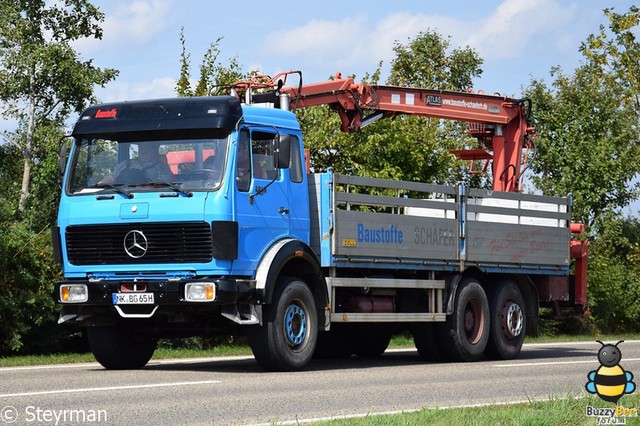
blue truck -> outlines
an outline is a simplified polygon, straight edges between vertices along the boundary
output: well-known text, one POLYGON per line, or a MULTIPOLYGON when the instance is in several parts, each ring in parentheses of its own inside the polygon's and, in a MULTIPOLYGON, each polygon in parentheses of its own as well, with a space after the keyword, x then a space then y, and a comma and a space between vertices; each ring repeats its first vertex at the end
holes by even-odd
MULTIPOLYGON (((243 103, 237 95, 121 102, 91 106, 82 113, 73 130, 53 239, 56 256, 62 266, 64 278, 55 284, 55 300, 61 305, 60 322, 85 326, 92 354, 106 369, 131 369, 145 366, 154 353, 159 338, 226 335, 246 335, 257 362, 267 370, 288 371, 302 369, 315 357, 380 356, 394 333, 411 331, 419 354, 425 359, 474 361, 483 357, 506 359, 518 356, 526 333, 536 333, 540 304, 551 302, 585 305, 585 288, 571 277, 571 199, 501 191, 340 175, 330 170, 311 173, 299 123, 289 106, 294 103, 328 104, 352 121, 342 123, 353 129, 355 115, 348 112, 347 102, 331 103, 319 95, 338 95, 336 90, 312 86, 304 94, 301 86, 288 92, 280 85, 269 93, 252 95, 249 87, 243 103)), ((523 106, 505 98, 465 93, 429 92, 419 89, 409 97, 406 88, 365 87, 381 101, 374 109, 412 115, 405 105, 433 108, 447 108, 475 115, 451 118, 487 123, 498 138, 509 109, 523 106), (475 116, 478 102, 485 103, 488 118, 475 116), (391 106, 381 105, 388 91, 391 106), (496 114, 494 103, 507 112, 496 114)), ((498 154, 498 143, 484 151, 498 154)), ((352 90, 362 90, 351 83, 341 96, 352 90)))

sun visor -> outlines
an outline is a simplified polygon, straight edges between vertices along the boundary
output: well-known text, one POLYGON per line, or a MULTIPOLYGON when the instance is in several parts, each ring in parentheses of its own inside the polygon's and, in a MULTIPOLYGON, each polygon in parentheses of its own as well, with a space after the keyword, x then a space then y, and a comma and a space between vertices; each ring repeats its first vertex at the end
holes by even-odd
POLYGON ((102 137, 130 135, 132 139, 137 135, 152 132, 166 133, 167 136, 183 130, 205 134, 222 130, 228 131, 234 128, 242 117, 242 110, 240 102, 237 98, 230 96, 220 96, 218 97, 198 97, 135 101, 95 105, 88 108, 84 111, 75 126, 72 135, 76 137, 100 135, 102 137))

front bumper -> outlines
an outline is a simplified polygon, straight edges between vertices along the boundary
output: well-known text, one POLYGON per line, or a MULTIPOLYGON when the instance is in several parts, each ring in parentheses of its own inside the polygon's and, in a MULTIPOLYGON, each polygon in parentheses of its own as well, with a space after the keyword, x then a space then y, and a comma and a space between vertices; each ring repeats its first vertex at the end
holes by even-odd
POLYGON ((68 280, 55 282, 55 296, 57 303, 64 307, 63 311, 77 311, 89 312, 94 308, 102 311, 106 308, 116 310, 122 317, 141 318, 150 318, 161 307, 221 307, 247 301, 251 298, 251 282, 232 278, 218 278, 206 279, 172 279, 120 280, 68 280), (191 283, 213 283, 215 287, 215 299, 208 301, 188 301, 185 294, 185 286, 191 283), (116 304, 114 294, 128 294, 153 295, 153 303, 127 304, 116 304), (79 301, 71 300, 65 300, 61 287, 70 286, 86 286, 86 300, 79 301))

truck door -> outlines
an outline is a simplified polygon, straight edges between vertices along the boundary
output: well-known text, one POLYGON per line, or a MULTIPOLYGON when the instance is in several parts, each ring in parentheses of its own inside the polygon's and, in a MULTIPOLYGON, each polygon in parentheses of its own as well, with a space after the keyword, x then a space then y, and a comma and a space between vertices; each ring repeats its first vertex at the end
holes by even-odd
POLYGON ((235 175, 235 208, 238 225, 238 257, 234 262, 234 274, 250 274, 254 271, 263 252, 275 241, 289 235, 290 215, 289 184, 283 179, 284 171, 275 167, 275 143, 277 135, 273 130, 242 128, 238 138, 235 175))

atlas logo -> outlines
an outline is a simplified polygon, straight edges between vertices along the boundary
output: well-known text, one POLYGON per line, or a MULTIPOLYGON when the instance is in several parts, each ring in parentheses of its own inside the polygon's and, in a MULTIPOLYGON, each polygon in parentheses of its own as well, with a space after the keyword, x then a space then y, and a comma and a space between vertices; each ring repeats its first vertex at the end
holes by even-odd
POLYGON ((136 259, 143 257, 147 253, 148 247, 148 241, 146 237, 142 231, 136 230, 132 230, 125 235, 123 243, 125 251, 129 257, 136 259))
POLYGON ((117 110, 114 108, 110 109, 112 110, 104 110, 98 109, 95 115, 95 118, 116 118, 117 114, 117 110))

